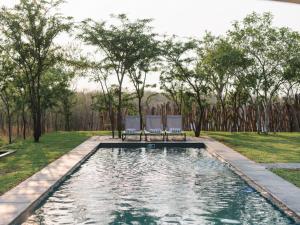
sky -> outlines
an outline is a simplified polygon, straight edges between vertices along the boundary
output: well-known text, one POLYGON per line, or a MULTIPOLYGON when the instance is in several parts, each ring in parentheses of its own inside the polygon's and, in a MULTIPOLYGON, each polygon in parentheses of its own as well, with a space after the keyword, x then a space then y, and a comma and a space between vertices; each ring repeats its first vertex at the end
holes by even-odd
MULTIPOLYGON (((300 32, 300 4, 286 3, 267 0, 67 0, 61 7, 61 12, 66 15, 71 16, 78 22, 84 19, 89 18, 100 21, 105 20, 109 22, 111 14, 118 14, 123 13, 127 14, 130 19, 145 18, 153 18, 154 20, 152 24, 156 32, 163 34, 173 35, 174 34, 183 37, 190 37, 201 38, 207 30, 216 35, 223 35, 230 28, 233 21, 239 20, 243 19, 246 15, 254 11, 259 13, 270 12, 274 15, 274 26, 286 26, 291 28, 300 32)), ((78 91, 93 91, 99 88, 97 84, 90 82, 88 78, 81 78, 74 81, 74 85, 78 91)), ((9 6, 15 4, 18 0, 0 0, 0 5, 5 5, 9 6)), ((159 83, 159 78, 158 74, 152 74, 148 83, 159 83)), ((132 88, 129 81, 125 80, 125 87, 132 88)), ((67 42, 70 40, 61 40, 67 42)))

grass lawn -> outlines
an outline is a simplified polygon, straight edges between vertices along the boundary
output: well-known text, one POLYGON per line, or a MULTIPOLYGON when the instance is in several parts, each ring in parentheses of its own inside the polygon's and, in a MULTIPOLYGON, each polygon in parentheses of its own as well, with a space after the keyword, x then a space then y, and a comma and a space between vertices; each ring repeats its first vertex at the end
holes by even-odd
MULTIPOLYGON (((274 134, 264 135, 260 135, 256 133, 252 133, 248 132, 244 133, 216 132, 203 132, 202 135, 211 137, 223 143, 232 148, 238 152, 246 156, 246 157, 259 163, 275 163, 279 162, 284 163, 300 163, 300 133, 291 133, 283 132, 274 134)), ((300 187, 300 170, 274 169, 273 172, 299 187, 300 187)))
POLYGON ((260 135, 256 133, 241 133, 219 132, 203 132, 202 136, 203 135, 209 136, 223 143, 249 158, 250 159, 260 163, 274 163, 278 162, 285 163, 300 163, 300 133, 280 133, 265 135, 264 134, 260 135))
POLYGON ((58 158, 78 145, 91 136, 95 135, 99 135, 110 134, 110 132, 103 131, 95 132, 83 131, 81 132, 55 132, 46 134, 41 138, 40 143, 35 143, 30 139, 23 141, 18 141, 10 145, 4 146, 6 144, 2 141, 0 141, 1 149, 4 150, 17 150, 13 154, 0 159, 0 195, 7 191, 38 171, 40 170, 48 164, 58 158))
POLYGON ((298 170, 284 169, 272 169, 271 171, 275 173, 288 181, 294 184, 300 188, 300 170, 296 169, 298 170))

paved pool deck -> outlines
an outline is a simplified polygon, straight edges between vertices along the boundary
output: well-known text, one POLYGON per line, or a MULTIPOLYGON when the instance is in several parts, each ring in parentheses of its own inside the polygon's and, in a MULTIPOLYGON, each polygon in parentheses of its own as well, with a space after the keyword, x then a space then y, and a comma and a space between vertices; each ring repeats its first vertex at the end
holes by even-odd
MULTIPOLYGON (((34 210, 39 204, 43 200, 58 186, 75 170, 98 149, 99 146, 107 144, 116 144, 145 145, 150 142, 129 141, 123 142, 119 139, 112 139, 108 136, 96 136, 90 138, 69 152, 47 166, 11 190, 0 196, 0 225, 6 225, 19 224, 24 221, 34 210)), ((232 169, 263 195, 283 210, 298 222, 300 222, 300 189, 269 171, 265 167, 250 160, 221 143, 209 138, 195 138, 189 137, 187 142, 172 141, 167 143, 173 144, 177 143, 182 144, 205 144, 207 151, 221 160, 229 164, 232 169)), ((158 139, 155 143, 156 147, 165 143, 158 139)))
POLYGON ((287 169, 296 170, 300 169, 300 163, 260 163, 260 165, 261 165, 268 169, 287 169))

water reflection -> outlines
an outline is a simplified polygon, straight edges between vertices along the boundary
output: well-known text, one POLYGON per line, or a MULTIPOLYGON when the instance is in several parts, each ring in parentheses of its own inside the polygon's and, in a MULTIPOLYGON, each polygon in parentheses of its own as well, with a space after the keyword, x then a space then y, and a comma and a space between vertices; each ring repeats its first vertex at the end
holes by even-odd
POLYGON ((29 219, 26 224, 44 224, 49 225, 56 224, 204 224, 260 224, 265 225, 276 224, 280 225, 293 224, 289 219, 246 185, 242 180, 223 164, 200 149, 194 149, 172 148, 173 149, 101 149, 94 155, 54 193, 47 200, 29 219))
POLYGON ((112 225, 127 224, 151 224, 157 224, 157 222, 159 219, 159 218, 151 216, 152 215, 148 214, 149 210, 150 212, 152 211, 146 208, 142 208, 138 209, 131 208, 127 210, 114 211, 111 215, 113 216, 114 220, 108 224, 112 225))

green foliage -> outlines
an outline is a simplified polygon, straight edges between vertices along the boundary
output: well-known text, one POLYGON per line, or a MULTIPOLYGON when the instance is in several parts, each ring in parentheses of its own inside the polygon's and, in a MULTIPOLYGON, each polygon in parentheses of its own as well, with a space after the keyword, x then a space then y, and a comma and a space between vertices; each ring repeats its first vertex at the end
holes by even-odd
POLYGON ((216 110, 221 114, 220 118, 221 124, 219 129, 224 130, 228 129, 227 119, 234 116, 234 127, 238 127, 239 111, 248 104, 253 104, 256 109, 256 120, 257 132, 270 132, 270 107, 284 91, 289 99, 293 98, 292 93, 299 93, 299 74, 300 34, 287 28, 277 28, 272 25, 272 15, 268 13, 260 14, 252 13, 239 22, 235 22, 225 37, 215 36, 208 33, 199 41, 192 40, 184 41, 175 41, 174 37, 164 41, 162 47, 162 53, 165 59, 165 63, 160 77, 161 87, 169 98, 176 104, 182 113, 182 108, 190 107, 190 103, 182 104, 185 91, 193 99, 192 103, 198 106, 194 117, 198 117, 198 132, 201 121, 201 113, 208 105, 216 105, 216 110), (218 102, 214 103, 215 97, 218 102))
MULTIPOLYGON (((207 104, 207 96, 209 95, 210 89, 207 83, 207 76, 206 72, 201 65, 203 65, 203 61, 202 58, 198 58, 199 54, 196 54, 200 51, 199 44, 196 40, 181 41, 177 41, 174 37, 164 41, 162 45, 163 53, 166 62, 163 73, 161 75, 161 79, 163 86, 173 99, 175 99, 177 94, 172 89, 175 85, 179 85, 181 87, 180 91, 187 90, 190 94, 194 101, 196 108, 196 115, 194 119, 193 125, 193 129, 195 132, 195 136, 199 136, 201 129, 201 125, 203 117, 204 109, 207 104), (167 81, 173 78, 175 82, 180 82, 177 84, 171 83, 171 86, 166 85, 166 81, 167 81)), ((179 93, 181 97, 183 95, 179 93)), ((182 99, 182 97, 178 98, 182 99)))
MULTIPOLYGON (((288 81, 299 83, 300 81, 300 53, 299 55, 300 49, 298 49, 295 51, 299 53, 293 57, 290 58, 284 68, 284 78, 288 81)), ((299 45, 298 47, 300 47, 299 45)))
POLYGON ((117 86, 118 90, 117 106, 118 116, 118 131, 120 137, 122 126, 122 109, 125 108, 125 95, 122 91, 122 87, 125 75, 128 75, 134 86, 137 98, 139 99, 139 112, 141 112, 141 106, 140 102, 144 95, 144 89, 151 86, 146 84, 146 77, 149 72, 155 69, 154 65, 158 59, 160 51, 158 41, 155 40, 156 34, 152 33, 152 29, 148 24, 152 21, 149 19, 138 20, 131 22, 124 13, 113 17, 117 19, 118 25, 111 24, 108 27, 105 22, 96 22, 89 19, 82 22, 81 27, 81 33, 77 36, 87 44, 96 47, 103 57, 100 62, 92 63, 91 67, 97 71, 93 79, 100 83, 103 94, 103 99, 106 103, 106 108, 109 108, 111 113, 112 107, 108 99, 113 99, 112 94, 106 82, 109 76, 114 75, 116 76, 118 82, 117 86))
POLYGON ((116 111, 117 113, 117 127, 120 136, 122 128, 122 116, 127 113, 137 113, 134 103, 138 100, 138 112, 142 118, 142 111, 145 89, 154 87, 147 82, 147 77, 160 70, 160 83, 165 96, 176 105, 179 113, 193 115, 192 122, 195 135, 199 136, 204 122, 203 115, 209 108, 213 108, 215 114, 220 114, 218 130, 238 129, 238 124, 242 119, 239 112, 251 104, 255 110, 256 126, 258 131, 269 132, 270 110, 271 104, 280 99, 280 95, 286 94, 285 101, 291 105, 294 93, 298 93, 300 84, 300 57, 300 34, 284 27, 279 28, 272 25, 273 17, 270 13, 259 14, 253 13, 234 23, 225 36, 214 36, 208 33, 201 39, 197 40, 191 38, 181 39, 174 37, 162 37, 152 31, 151 19, 139 19, 132 21, 124 14, 112 16, 111 23, 86 19, 77 26, 77 38, 95 50, 93 57, 73 57, 78 54, 75 49, 64 50, 54 42, 55 38, 63 32, 71 32, 73 27, 71 19, 60 14, 57 10, 63 0, 22 0, 13 8, 2 8, 0 12, 1 50, 2 63, 1 70, 1 94, 6 93, 6 98, 1 97, 3 102, 10 102, 9 107, 21 111, 24 118, 26 109, 31 110, 35 142, 41 135, 41 121, 47 110, 64 113, 66 129, 70 129, 71 108, 74 104, 73 93, 69 88, 71 80, 77 72, 69 67, 77 69, 89 76, 100 85, 101 94, 94 96, 92 108, 99 111, 107 111, 113 128, 116 111), (122 85, 128 77, 135 90, 134 97, 122 85), (228 120, 234 117, 234 124, 228 125, 228 120), (19 93, 13 96, 8 94, 19 93), (116 84, 111 80, 117 80, 116 84))
MULTIPOLYGON (((107 112, 109 109, 109 107, 112 107, 113 111, 115 111, 117 107, 118 90, 117 88, 113 86, 107 91, 109 91, 109 95, 102 94, 104 93, 102 92, 98 93, 92 96, 92 101, 93 99, 92 106, 91 104, 92 109, 96 110, 100 112, 107 112)), ((135 97, 132 93, 128 92, 123 92, 123 107, 127 110, 129 114, 133 114, 137 113, 137 111, 134 103, 135 97)))
POLYGON ((67 71, 61 66, 59 67, 54 67, 48 70, 43 77, 41 83, 41 99, 42 113, 46 113, 47 110, 51 110, 55 111, 64 115, 65 130, 68 131, 70 130, 70 118, 72 114, 72 107, 75 103, 74 98, 74 91, 70 89, 70 82, 75 76, 74 72, 67 71))
POLYGON ((300 37, 299 33, 284 27, 280 28, 274 27, 272 24, 273 16, 269 13, 265 13, 261 15, 253 13, 245 17, 243 21, 234 23, 233 29, 229 31, 229 36, 237 47, 244 49, 247 58, 248 58, 252 61, 251 65, 248 69, 241 72, 248 80, 249 87, 253 95, 255 95, 257 100, 261 102, 264 108, 264 122, 263 131, 268 132, 269 130, 269 111, 272 100, 279 94, 280 87, 288 81, 287 78, 296 76, 295 70, 293 64, 299 56, 300 37))
POLYGON ((207 34, 202 42, 202 50, 201 52, 203 61, 199 63, 201 63, 207 72, 207 80, 208 84, 214 92, 220 104, 224 107, 224 100, 226 99, 229 89, 233 87, 234 83, 238 78, 240 72, 246 69, 252 63, 246 57, 245 52, 241 49, 235 46, 230 42, 229 38, 214 37, 209 34, 207 34))
MULTIPOLYGON (((18 73, 17 68, 16 70, 16 65, 10 58, 3 49, 0 49, 0 98, 4 106, 7 118, 8 124, 8 131, 9 143, 13 142, 12 141, 12 116, 14 111, 16 110, 17 106, 16 104, 20 97, 17 93, 16 83, 16 79, 13 75, 18 73)), ((2 45, 2 47, 6 48, 6 46, 2 45)))
POLYGON ((138 64, 140 68, 148 69, 145 63, 138 63, 139 61, 144 55, 149 53, 145 51, 140 51, 141 44, 147 40, 148 36, 143 34, 145 30, 150 28, 146 26, 151 20, 137 20, 133 22, 129 21, 126 15, 121 14, 117 16, 114 16, 119 24, 117 25, 112 24, 107 26, 105 22, 96 22, 89 19, 82 22, 81 27, 81 33, 77 36, 87 44, 96 47, 98 51, 100 51, 103 56, 101 63, 97 63, 110 74, 113 72, 117 76, 118 86, 117 125, 119 138, 121 137, 122 123, 122 112, 123 106, 122 91, 122 87, 125 75, 132 69, 135 64, 138 64))
MULTIPOLYGON (((28 94, 29 106, 32 115, 34 135, 34 139, 37 143, 41 135, 42 95, 41 83, 44 75, 49 69, 62 60, 63 54, 59 53, 60 46, 54 44, 54 40, 60 33, 70 31, 72 24, 69 18, 62 16, 54 10, 63 2, 60 0, 52 1, 36 0, 38 1, 25 0, 21 0, 19 4, 12 8, 7 8, 3 7, 0 12, 0 28, 4 43, 9 47, 5 48, 1 47, 16 65, 20 71, 21 79, 24 88, 28 94)), ((11 74, 15 76, 16 74, 11 74)))

